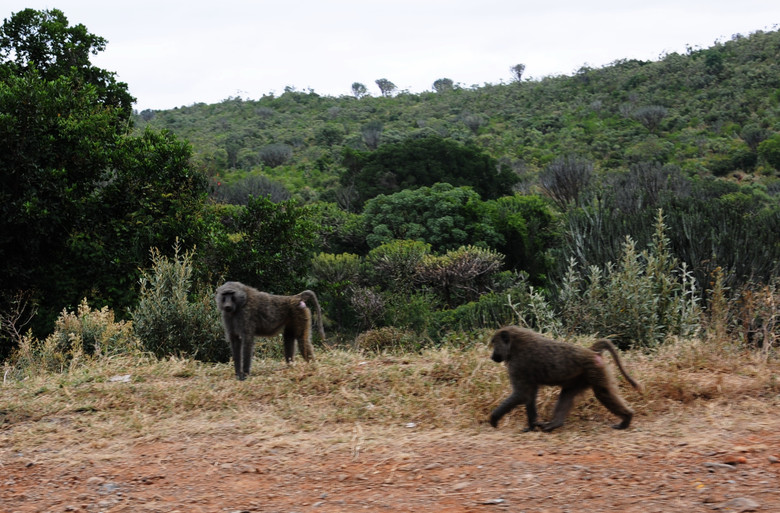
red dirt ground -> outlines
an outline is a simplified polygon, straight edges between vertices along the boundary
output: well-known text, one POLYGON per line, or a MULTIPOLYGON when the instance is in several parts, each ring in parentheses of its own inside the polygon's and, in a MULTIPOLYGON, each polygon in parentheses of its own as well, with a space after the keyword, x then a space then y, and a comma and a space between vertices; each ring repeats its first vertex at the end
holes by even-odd
POLYGON ((611 431, 607 416, 590 419, 572 418, 563 428, 552 433, 519 433, 515 421, 494 430, 488 426, 462 431, 445 431, 417 426, 338 426, 314 432, 267 436, 224 430, 218 436, 195 435, 149 441, 84 441, 84 447, 63 447, 56 434, 27 449, 12 448, 1 431, 32 428, 24 423, 0 428, 0 512, 182 512, 349 512, 353 511, 520 512, 548 513, 749 511, 780 512, 780 416, 762 409, 706 405, 682 407, 653 419, 639 416, 628 431, 611 431))

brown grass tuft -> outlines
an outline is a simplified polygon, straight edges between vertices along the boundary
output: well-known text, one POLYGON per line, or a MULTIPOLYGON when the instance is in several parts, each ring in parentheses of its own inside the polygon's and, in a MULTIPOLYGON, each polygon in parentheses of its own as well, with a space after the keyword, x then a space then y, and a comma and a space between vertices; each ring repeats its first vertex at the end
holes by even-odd
MULTIPOLYGON (((242 383, 233 379, 232 364, 206 364, 191 360, 171 358, 159 360, 146 356, 115 356, 93 359, 65 373, 42 373, 15 380, 24 373, 8 373, 0 389, 0 446, 34 446, 43 438, 55 437, 77 449, 83 444, 95 444, 108 451, 117 440, 154 440, 234 432, 262 440, 286 432, 304 433, 330 427, 369 431, 368 426, 462 429, 479 429, 492 409, 510 392, 505 369, 489 359, 489 350, 483 340, 472 340, 468 348, 446 346, 415 353, 370 355, 344 350, 322 350, 313 364, 298 362, 288 367, 279 359, 256 359, 251 377, 242 383)), ((637 413, 638 425, 642 417, 671 412, 692 404, 726 406, 737 403, 761 405, 761 399, 780 394, 780 363, 774 354, 768 358, 732 346, 700 340, 673 340, 651 352, 634 351, 622 353, 625 366, 645 389, 638 393, 621 379, 621 392, 637 413)), ((588 394, 579 404, 569 422, 584 418, 610 421, 610 414, 588 394)), ((540 394, 540 416, 546 417, 557 396, 557 391, 546 387, 540 394)), ((519 428, 525 420, 522 408, 507 417, 506 425, 519 428)))

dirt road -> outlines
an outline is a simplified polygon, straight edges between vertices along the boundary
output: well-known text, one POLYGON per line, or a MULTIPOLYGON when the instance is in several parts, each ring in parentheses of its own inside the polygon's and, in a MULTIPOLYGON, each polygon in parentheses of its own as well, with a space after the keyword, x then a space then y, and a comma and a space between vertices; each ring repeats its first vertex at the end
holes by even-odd
MULTIPOLYGON (((609 429, 610 418, 575 419, 554 433, 520 433, 518 422, 510 420, 496 431, 486 425, 463 431, 443 431, 420 425, 378 426, 331 426, 307 433, 245 433, 226 424, 218 434, 183 433, 158 439, 153 436, 125 441, 84 432, 83 438, 72 432, 67 419, 38 420, 50 424, 36 446, 19 449, 10 446, 0 424, 0 512, 348 512, 352 511, 521 512, 550 513, 579 512, 780 511, 780 416, 761 408, 706 404, 685 406, 653 419, 639 416, 630 430, 620 432, 609 429)), ((33 429, 22 422, 6 429, 33 429)))

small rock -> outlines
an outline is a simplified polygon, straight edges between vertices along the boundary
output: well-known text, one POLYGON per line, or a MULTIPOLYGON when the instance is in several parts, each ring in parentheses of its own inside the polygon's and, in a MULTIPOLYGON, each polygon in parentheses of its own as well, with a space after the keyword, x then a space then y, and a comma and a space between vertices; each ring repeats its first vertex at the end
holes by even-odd
POLYGON ((724 463, 712 462, 706 462, 703 464, 707 467, 712 468, 718 468, 730 470, 735 470, 736 466, 724 463))
POLYGON ((780 463, 780 459, 778 457, 774 456, 768 456, 768 459, 770 463, 780 463))
POLYGON ((500 498, 496 499, 490 499, 478 502, 480 503, 478 504, 485 505, 495 505, 504 503, 506 501, 503 499, 500 498))
POLYGON ((735 498, 719 504, 716 508, 739 513, 745 512, 756 511, 760 508, 759 504, 754 500, 747 498, 735 498))
POLYGON ((470 484, 469 482, 461 482, 456 484, 455 484, 452 489, 455 491, 463 490, 464 489, 471 485, 470 484))

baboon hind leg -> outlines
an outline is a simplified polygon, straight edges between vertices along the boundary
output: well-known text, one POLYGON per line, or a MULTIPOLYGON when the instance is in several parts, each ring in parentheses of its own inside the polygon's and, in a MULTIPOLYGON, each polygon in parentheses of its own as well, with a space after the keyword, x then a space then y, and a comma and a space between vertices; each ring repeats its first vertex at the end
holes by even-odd
POLYGON ((546 432, 551 431, 563 425, 565 420, 572 408, 576 397, 586 389, 578 385, 576 386, 566 386, 562 387, 560 394, 554 409, 552 418, 549 422, 541 424, 541 429, 546 432))
POLYGON ((625 429, 629 427, 633 416, 633 411, 626 404, 613 387, 605 386, 594 386, 593 391, 596 398, 608 409, 614 414, 621 418, 621 422, 611 427, 616 429, 625 429))
POLYGON ((284 345, 284 353, 285 359, 288 364, 293 361, 295 349, 296 341, 295 331, 291 326, 287 326, 284 331, 283 335, 284 345))
POLYGON ((297 337, 299 350, 304 358, 307 362, 312 360, 314 354, 313 347, 311 339, 311 331, 310 326, 306 325, 303 330, 301 334, 297 337))

